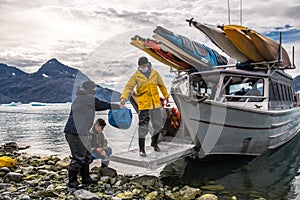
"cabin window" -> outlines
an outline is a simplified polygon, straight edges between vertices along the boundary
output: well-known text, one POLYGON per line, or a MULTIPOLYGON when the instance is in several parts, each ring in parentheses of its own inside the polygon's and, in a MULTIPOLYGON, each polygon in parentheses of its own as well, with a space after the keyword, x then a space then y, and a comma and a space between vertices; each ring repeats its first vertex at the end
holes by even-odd
POLYGON ((269 99, 270 101, 274 101, 275 100, 275 96, 274 85, 273 86, 272 81, 270 81, 269 90, 269 99))
POLYGON ((270 81, 269 90, 269 101, 270 99, 269 105, 271 109, 282 109, 286 107, 287 106, 291 106, 293 101, 294 101, 293 90, 292 86, 284 83, 280 83, 273 80, 270 81))
POLYGON ((206 76, 203 80, 202 76, 200 79, 199 77, 195 79, 190 82, 191 90, 192 97, 195 98, 199 99, 204 97, 205 96, 209 99, 214 99, 217 87, 218 76, 206 76))
POLYGON ((277 83, 276 84, 278 88, 279 98, 279 100, 283 100, 283 95, 282 91, 281 87, 282 89, 281 84, 277 83))
POLYGON ((285 85, 281 85, 282 92, 283 96, 283 101, 287 101, 286 88, 286 86, 285 85))
POLYGON ((289 86, 288 88, 289 92, 288 95, 289 93, 290 101, 294 101, 294 98, 293 91, 292 87, 289 86))
POLYGON ((241 101, 258 102, 263 101, 264 91, 264 82, 262 78, 249 77, 233 76, 226 76, 223 82, 223 86, 222 90, 224 91, 226 99, 229 101, 241 101))
POLYGON ((286 86, 287 92, 288 101, 293 101, 293 99, 291 93, 292 95, 291 88, 290 86, 286 86))
POLYGON ((275 82, 276 83, 272 82, 272 85, 275 96, 275 101, 279 101, 280 100, 279 95, 278 88, 278 84, 275 82))

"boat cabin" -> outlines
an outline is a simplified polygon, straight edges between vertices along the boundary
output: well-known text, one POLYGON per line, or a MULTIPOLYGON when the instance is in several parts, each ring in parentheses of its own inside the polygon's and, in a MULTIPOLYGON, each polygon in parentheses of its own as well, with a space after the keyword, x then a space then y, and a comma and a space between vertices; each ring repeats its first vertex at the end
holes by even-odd
POLYGON ((193 73, 175 81, 173 87, 173 92, 178 92, 189 95, 191 100, 202 101, 207 100, 224 103, 231 105, 258 109, 271 110, 275 110, 288 109, 295 106, 294 97, 293 84, 292 77, 280 70, 275 70, 270 73, 260 72, 255 71, 237 70, 222 69, 220 70, 213 70, 193 73), (183 86, 185 85, 188 84, 189 86, 185 92, 183 86), (189 82, 183 84, 184 81, 189 82))

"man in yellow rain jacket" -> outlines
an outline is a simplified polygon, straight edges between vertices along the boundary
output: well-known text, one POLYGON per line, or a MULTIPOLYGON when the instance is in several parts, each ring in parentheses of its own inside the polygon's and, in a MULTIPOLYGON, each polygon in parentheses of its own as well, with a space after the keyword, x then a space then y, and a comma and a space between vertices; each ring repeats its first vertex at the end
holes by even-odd
POLYGON ((121 100, 120 104, 124 105, 130 94, 136 86, 136 94, 139 112, 139 126, 138 130, 139 138, 139 150, 140 156, 146 157, 145 146, 145 138, 148 132, 149 122, 151 120, 153 127, 154 131, 151 140, 151 145, 154 149, 154 150, 159 152, 160 150, 159 146, 157 145, 159 134, 163 126, 163 123, 161 111, 161 105, 159 93, 158 88, 159 88, 164 97, 168 101, 169 96, 167 90, 161 77, 159 73, 155 70, 151 68, 151 64, 146 57, 140 57, 138 61, 138 69, 131 77, 127 83, 123 91, 121 96, 121 100))

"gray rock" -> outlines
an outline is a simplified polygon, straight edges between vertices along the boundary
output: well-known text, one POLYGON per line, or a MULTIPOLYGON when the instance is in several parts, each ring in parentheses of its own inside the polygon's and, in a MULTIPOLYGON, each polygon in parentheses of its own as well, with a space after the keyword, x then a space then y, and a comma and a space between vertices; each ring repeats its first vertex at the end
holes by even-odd
POLYGON ((103 183, 103 189, 106 190, 111 189, 111 185, 107 183, 103 183))
POLYGON ((105 183, 109 183, 110 181, 110 177, 108 176, 103 176, 103 178, 102 176, 100 180, 105 183))
POLYGON ((33 166, 30 166, 26 167, 20 167, 22 172, 24 173, 22 174, 26 176, 34 173, 34 167, 33 166))
POLYGON ((100 200, 100 198, 95 194, 83 189, 80 189, 74 192, 75 198, 75 199, 82 200, 100 200))
POLYGON ((218 197, 216 195, 212 194, 205 194, 203 195, 202 195, 198 198, 196 199, 199 200, 218 200, 218 197))
POLYGON ((19 173, 13 172, 9 172, 9 174, 8 172, 4 178, 7 182, 14 181, 14 182, 18 182, 22 181, 23 176, 24 175, 19 173))
POLYGON ((22 195, 24 196, 21 196, 19 200, 30 200, 31 199, 30 196, 26 195, 22 195))
POLYGON ((7 183, 0 183, 0 190, 5 189, 12 186, 11 184, 7 183))
POLYGON ((102 168, 101 171, 102 176, 116 177, 117 175, 117 171, 115 169, 108 167, 104 167, 106 168, 102 168))
POLYGON ((0 173, 1 172, 9 173, 11 170, 7 167, 1 167, 0 169, 0 173))

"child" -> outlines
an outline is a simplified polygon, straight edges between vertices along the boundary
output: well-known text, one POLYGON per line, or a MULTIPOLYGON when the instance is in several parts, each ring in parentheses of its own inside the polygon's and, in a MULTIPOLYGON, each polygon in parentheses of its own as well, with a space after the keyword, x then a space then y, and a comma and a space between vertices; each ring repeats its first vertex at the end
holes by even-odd
POLYGON ((112 150, 111 148, 107 146, 107 140, 104 135, 103 130, 106 125, 106 123, 102 118, 98 118, 95 122, 93 127, 91 131, 91 137, 92 135, 91 142, 92 156, 92 160, 97 159, 101 159, 101 168, 108 167, 110 156, 112 154, 112 150))

